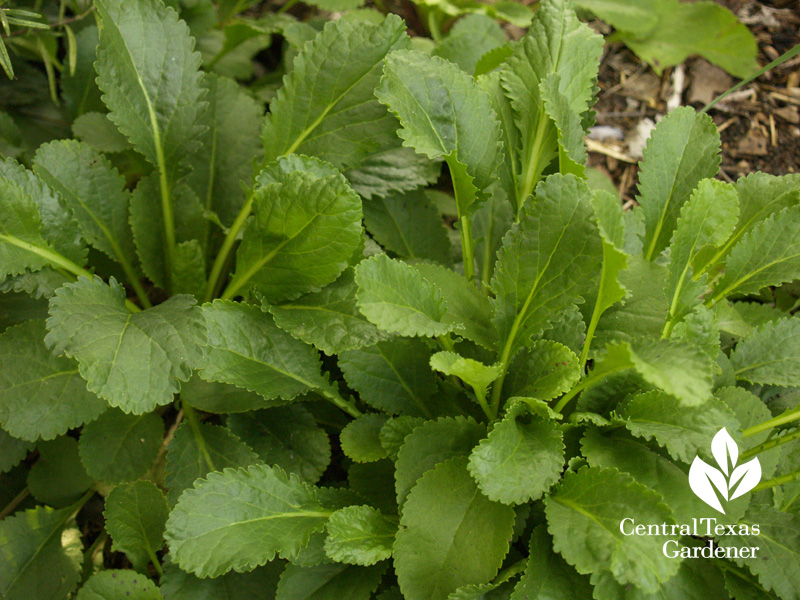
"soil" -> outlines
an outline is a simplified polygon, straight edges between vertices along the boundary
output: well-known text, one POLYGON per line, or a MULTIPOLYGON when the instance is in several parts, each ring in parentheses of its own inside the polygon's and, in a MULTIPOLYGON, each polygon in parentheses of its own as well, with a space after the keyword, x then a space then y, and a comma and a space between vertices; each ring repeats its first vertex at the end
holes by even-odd
MULTIPOLYGON (((668 101, 700 108, 737 82, 721 69, 700 58, 690 58, 684 65, 666 70, 660 77, 621 43, 605 47, 599 77, 600 92, 596 107, 597 125, 603 127, 588 141, 590 152, 589 164, 609 174, 628 205, 635 203, 638 163, 641 158, 642 135, 637 135, 637 128, 644 132, 668 112, 668 101)), ((722 162, 718 178, 730 181, 754 171, 761 171, 776 175, 800 172, 800 55, 766 73, 711 109, 709 113, 720 131, 722 143, 722 162)), ((733 11, 753 32, 759 44, 758 63, 765 65, 800 42, 800 1, 757 2, 750 0, 719 0, 721 4, 733 11)), ((609 32, 603 23, 591 23, 598 31, 609 32)))

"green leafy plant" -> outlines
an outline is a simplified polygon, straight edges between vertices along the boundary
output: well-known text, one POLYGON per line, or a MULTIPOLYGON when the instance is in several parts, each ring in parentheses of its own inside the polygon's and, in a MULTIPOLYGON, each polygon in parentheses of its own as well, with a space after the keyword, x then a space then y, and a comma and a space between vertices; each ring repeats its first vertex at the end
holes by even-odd
POLYGON ((274 26, 292 44, 266 118, 248 88, 205 67, 188 24, 158 0, 96 0, 100 39, 93 59, 99 91, 85 83, 95 110, 77 112, 86 140, 53 140, 36 148, 28 168, 10 157, 0 162, 0 447, 4 503, 0 528, 0 595, 5 598, 213 598, 470 600, 484 598, 795 598, 800 585, 797 440, 800 339, 791 284, 800 274, 800 178, 756 173, 731 184, 717 181, 720 139, 710 118, 683 107, 667 115, 650 136, 639 174, 638 207, 625 213, 617 197, 587 187, 583 135, 591 122, 602 38, 579 21, 567 0, 543 2, 526 36, 507 53, 461 62, 414 49, 402 20, 391 14, 377 23, 343 17, 312 34, 288 17, 274 26), (720 461, 710 442, 723 427, 744 458, 759 457, 763 482, 717 511, 692 494, 687 477, 694 457, 720 461), (692 553, 711 540, 722 549, 759 547, 758 555, 694 559, 666 556, 665 546, 692 553), (714 517, 718 526, 691 536, 675 526, 714 517), (624 521, 659 528, 654 535, 626 534, 624 521))

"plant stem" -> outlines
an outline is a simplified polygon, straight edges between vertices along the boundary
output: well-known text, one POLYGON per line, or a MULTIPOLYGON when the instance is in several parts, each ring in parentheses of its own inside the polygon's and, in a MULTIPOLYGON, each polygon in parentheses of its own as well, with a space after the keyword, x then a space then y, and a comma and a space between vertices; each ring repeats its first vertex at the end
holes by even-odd
POLYGON ((90 547, 84 554, 84 559, 83 580, 88 579, 92 566, 93 561, 96 554, 103 549, 108 539, 108 535, 106 531, 102 530, 90 547))
POLYGON ((486 415, 490 422, 494 421, 497 417, 497 414, 493 412, 486 400, 486 393, 476 388, 473 388, 478 402, 485 415, 486 415))
POLYGON ((792 473, 785 475, 763 482, 759 483, 752 491, 760 491, 760 490, 785 484, 800 478, 800 470, 799 470, 792 473))
POLYGON ((742 459, 746 459, 787 443, 792 441, 800 437, 800 429, 799 429, 791 433, 780 437, 776 437, 769 439, 763 443, 745 452, 741 456, 742 459))
MULTIPOLYGON (((14 236, 0 234, 0 241, 4 241, 45 259, 53 265, 60 268, 76 277, 85 277, 91 281, 94 277, 92 273, 84 269, 60 254, 56 252, 30 244, 14 236)), ((142 310, 126 298, 125 304, 129 311, 135 313, 142 310)))
POLYGON ((517 210, 520 210, 528 196, 531 195, 540 176, 542 169, 539 164, 541 157, 541 152, 545 137, 547 128, 547 120, 543 105, 539 112, 539 118, 533 140, 528 154, 524 174, 523 187, 518 191, 517 204, 517 210))
POLYGON ((277 10, 277 13, 280 14, 286 12, 292 8, 293 6, 297 4, 299 0, 288 0, 281 8, 277 10))
POLYGON ((554 412, 561 413, 566 404, 578 394, 587 388, 615 373, 625 370, 628 367, 623 367, 621 368, 604 371, 598 375, 591 373, 585 377, 582 381, 563 396, 561 398, 554 408, 554 412))
POLYGON ((154 550, 147 543, 147 553, 160 579, 163 575, 163 570, 160 562, 154 550))
POLYGON ((237 239, 240 232, 249 218, 253 203, 253 191, 251 190, 248 194, 246 201, 229 230, 217 255, 211 271, 208 280, 204 302, 208 302, 212 300, 216 293, 219 280, 230 253, 237 239))
POLYGON ((794 408, 787 411, 783 414, 779 416, 762 423, 743 430, 742 434, 744 438, 748 437, 772 428, 789 423, 798 419, 800 419, 800 404, 794 408))
POLYGON ((215 471, 216 469, 201 431, 199 420, 195 411, 188 403, 182 400, 182 409, 185 417, 189 425, 198 448, 204 460, 211 471, 215 471))
POLYGON ((0 520, 3 519, 14 511, 18 505, 26 499, 30 493, 29 489, 26 486, 22 491, 18 493, 4 509, 0 513, 0 520))
POLYGON ((319 389, 319 392, 328 400, 336 406, 351 416, 357 418, 364 414, 355 406, 353 402, 344 399, 334 387, 331 385, 324 388, 319 389))

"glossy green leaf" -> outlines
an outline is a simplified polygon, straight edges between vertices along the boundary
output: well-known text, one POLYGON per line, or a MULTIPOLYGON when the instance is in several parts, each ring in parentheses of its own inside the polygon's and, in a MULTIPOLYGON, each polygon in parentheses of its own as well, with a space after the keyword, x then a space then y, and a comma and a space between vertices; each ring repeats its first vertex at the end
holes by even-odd
POLYGON ((697 454, 709 456, 710 441, 723 426, 731 432, 738 430, 738 423, 733 414, 724 403, 714 398, 708 398, 704 403, 694 406, 687 406, 658 391, 651 391, 634 396, 620 407, 620 417, 624 419, 626 428, 636 436, 655 440, 666 448, 672 457, 689 464, 697 454))
POLYGON ((503 418, 470 454, 469 471, 477 482, 480 489, 489 499, 507 504, 521 504, 540 498, 560 477, 564 462, 564 450, 563 435, 555 421, 536 415, 530 415, 524 403, 518 402, 510 407, 503 418))
POLYGON ((275 600, 339 600, 344 597, 354 600, 369 600, 371 593, 375 591, 380 583, 382 575, 385 570, 385 565, 377 565, 370 567, 363 567, 333 563, 307 567, 288 565, 281 576, 275 600))
POLYGON ((614 469, 583 468, 576 472, 567 474, 559 485, 545 501, 548 529, 553 536, 555 549, 580 573, 608 570, 621 584, 633 584, 647 591, 654 591, 677 572, 680 563, 665 556, 662 552, 662 545, 676 537, 667 535, 639 536, 625 536, 620 529, 621 520, 629 515, 636 515, 636 523, 674 523, 671 512, 660 500, 659 495, 614 469))
POLYGON ((387 453, 381 443, 380 436, 381 429, 388 419, 386 415, 372 413, 363 415, 352 421, 341 431, 340 436, 341 447, 345 455, 357 462, 373 462, 386 457, 387 453))
POLYGON ((320 370, 319 352, 277 327, 269 314, 262 312, 258 307, 218 300, 211 304, 203 306, 202 312, 208 325, 208 345, 204 352, 204 360, 198 372, 204 379, 232 384, 260 394, 267 399, 278 398, 291 399, 300 394, 324 385, 320 370))
POLYGON ((512 508, 488 499, 480 493, 466 469, 467 457, 455 457, 442 463, 425 474, 411 492, 404 506, 394 550, 394 563, 401 591, 407 600, 444 600, 451 593, 463 585, 487 583, 495 576, 507 552, 513 527, 514 513, 512 508))
POLYGON ((5 600, 31 600, 31 591, 35 590, 36 598, 66 598, 77 586, 83 561, 83 553, 80 532, 75 525, 72 508, 56 510, 41 506, 5 518, 0 524, 0 560, 4 566, 0 571, 0 592, 5 600))
POLYGON ((363 401, 376 408, 390 414, 404 414, 414 416, 430 416, 439 412, 435 402, 430 401, 438 391, 436 379, 429 366, 429 358, 433 352, 420 340, 400 338, 359 349, 343 352, 340 356, 339 365, 349 386, 358 392, 363 401))
POLYGON ((528 397, 549 401, 570 390, 580 378, 580 369, 577 356, 563 344, 549 340, 538 340, 520 351, 512 362, 503 390, 506 398, 515 396, 528 397))
POLYGON ((110 118, 138 151, 161 170, 163 175, 174 179, 178 167, 202 130, 197 118, 204 107, 202 99, 206 92, 200 85, 200 54, 193 51, 194 45, 187 26, 173 9, 143 0, 127 0, 112 3, 107 0, 97 4, 102 23, 96 64, 98 85, 103 92, 103 100, 110 110, 110 118))
POLYGON ((385 57, 391 52, 408 47, 409 42, 402 19, 390 14, 380 25, 350 22, 344 19, 328 23, 320 34, 304 46, 293 62, 291 73, 284 78, 284 85, 272 103, 262 131, 266 161, 295 152, 321 158, 340 168, 358 166, 371 154, 399 147, 393 132, 397 129, 396 121, 374 97, 374 91, 379 81, 385 57))
POLYGON ((668 244, 675 228, 683 204, 688 201, 692 192, 700 180, 714 176, 719 166, 720 138, 713 123, 708 115, 698 114, 691 107, 681 107, 670 112, 653 131, 644 150, 644 159, 639 177, 638 200, 643 209, 645 218, 644 255, 647 260, 654 260, 668 244))
POLYGON ((278 578, 284 567, 283 561, 275 560, 266 565, 244 573, 230 572, 215 578, 199 578, 182 570, 171 562, 164 562, 164 574, 161 580, 161 590, 166 600, 258 600, 264 596, 273 597, 277 588, 278 578))
POLYGON ((263 410, 231 415, 227 418, 227 424, 231 431, 255 451, 258 456, 268 465, 278 466, 288 473, 298 475, 301 479, 310 483, 316 483, 331 461, 331 449, 328 434, 317 425, 313 416, 303 405, 291 405, 263 410))
POLYGON ((388 333, 381 331, 359 311, 356 299, 356 286, 352 269, 347 269, 336 281, 317 292, 308 294, 290 302, 269 306, 268 310, 272 313, 278 326, 300 339, 315 346, 328 355, 340 354, 346 351, 374 344, 390 337, 388 333))
POLYGON ((77 360, 81 376, 86 380, 88 389, 115 406, 132 413, 140 414, 171 402, 180 388, 180 382, 188 380, 192 369, 199 362, 201 349, 206 340, 206 329, 201 312, 191 297, 184 295, 175 296, 153 308, 132 315, 124 305, 125 292, 112 277, 108 285, 96 277, 92 280, 83 278, 60 288, 50 302, 50 316, 47 321, 48 333, 44 340, 56 355, 64 354, 77 360))
POLYGON ((149 470, 156 458, 164 436, 164 423, 155 413, 146 413, 142 415, 127 414, 117 409, 110 409, 83 428, 79 443, 79 448, 81 460, 89 475, 97 480, 109 483, 117 483, 137 479, 149 470))
POLYGON ((739 342, 730 357, 737 379, 754 383, 785 386, 800 386, 800 323, 799 319, 789 318, 774 322, 769 322, 759 327, 749 336, 739 342))
POLYGON ((86 381, 78 374, 78 364, 72 359, 54 356, 43 343, 46 332, 44 320, 36 319, 11 327, 0 335, 0 422, 7 432, 23 440, 52 439, 99 416, 107 407, 106 403, 87 390, 86 381))
POLYGON ((28 488, 35 499, 40 503, 45 504, 58 508, 63 508, 76 501, 94 484, 94 480, 86 473, 79 456, 78 442, 73 438, 66 436, 62 436, 51 441, 41 442, 36 447, 39 453, 39 458, 29 471, 27 481, 28 488))
POLYGON ((310 535, 323 527, 330 513, 319 504, 314 489, 294 476, 288 476, 278 467, 254 465, 244 469, 227 469, 221 473, 213 473, 183 494, 169 516, 165 535, 172 557, 181 568, 202 577, 216 577, 230 570, 245 571, 267 563, 279 552, 284 556, 292 556, 301 550, 308 542, 310 535), (213 553, 207 552, 210 544, 216 549, 213 553))
POLYGON ((321 176, 298 170, 285 174, 282 181, 256 188, 253 202, 254 214, 245 231, 237 253, 236 270, 226 297, 231 297, 232 291, 254 286, 266 301, 274 303, 293 299, 331 283, 342 273, 361 240, 361 200, 340 174, 321 176))
POLYGON ((162 600, 162 596, 155 584, 149 579, 140 574, 127 570, 108 570, 99 572, 88 579, 76 596, 76 600, 113 600, 123 597, 127 600, 162 600))
POLYGON ((148 481, 139 480, 128 484, 123 483, 114 488, 106 498, 104 511, 105 527, 113 542, 112 549, 125 553, 136 567, 144 570, 149 561, 157 561, 156 554, 162 548, 164 528, 169 511, 165 496, 154 484, 148 481))
POLYGON ((364 218, 366 227, 374 239, 390 252, 407 259, 431 260, 443 264, 450 264, 452 260, 452 248, 441 217, 426 195, 420 190, 402 195, 396 195, 379 198, 364 203, 364 218))
POLYGON ((416 428, 404 438, 404 442, 397 455, 395 477, 398 504, 403 504, 412 489, 423 475, 441 463, 455 457, 461 456, 466 457, 485 435, 485 427, 470 418, 457 417, 453 418, 441 418, 435 421, 428 421, 416 428))
POLYGON ((338 562, 368 566, 391 557, 397 526, 381 515, 379 511, 369 506, 349 506, 334 512, 330 517, 326 526, 327 536, 325 543, 325 551, 328 557, 338 562))

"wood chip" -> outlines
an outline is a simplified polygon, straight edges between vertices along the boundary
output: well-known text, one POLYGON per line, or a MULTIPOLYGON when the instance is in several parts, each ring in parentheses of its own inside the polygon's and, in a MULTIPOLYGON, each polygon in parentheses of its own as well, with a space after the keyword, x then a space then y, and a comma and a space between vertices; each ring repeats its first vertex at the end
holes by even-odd
POLYGON ((731 87, 733 83, 732 77, 719 67, 713 65, 702 59, 697 59, 691 70, 691 83, 689 87, 688 100, 689 103, 699 102, 705 105, 712 101, 717 95, 725 91, 731 87))
POLYGON ((796 106, 787 106, 781 108, 775 109, 773 112, 774 115, 790 123, 795 124, 800 124, 800 109, 796 106))
POLYGON ((753 128, 743 137, 739 141, 737 147, 737 155, 746 155, 763 156, 767 154, 768 140, 766 136, 757 128, 753 128))
POLYGON ((638 160, 626 154, 621 150, 617 148, 598 141, 586 138, 585 141, 589 152, 594 152, 615 158, 620 161, 635 164, 638 160))

